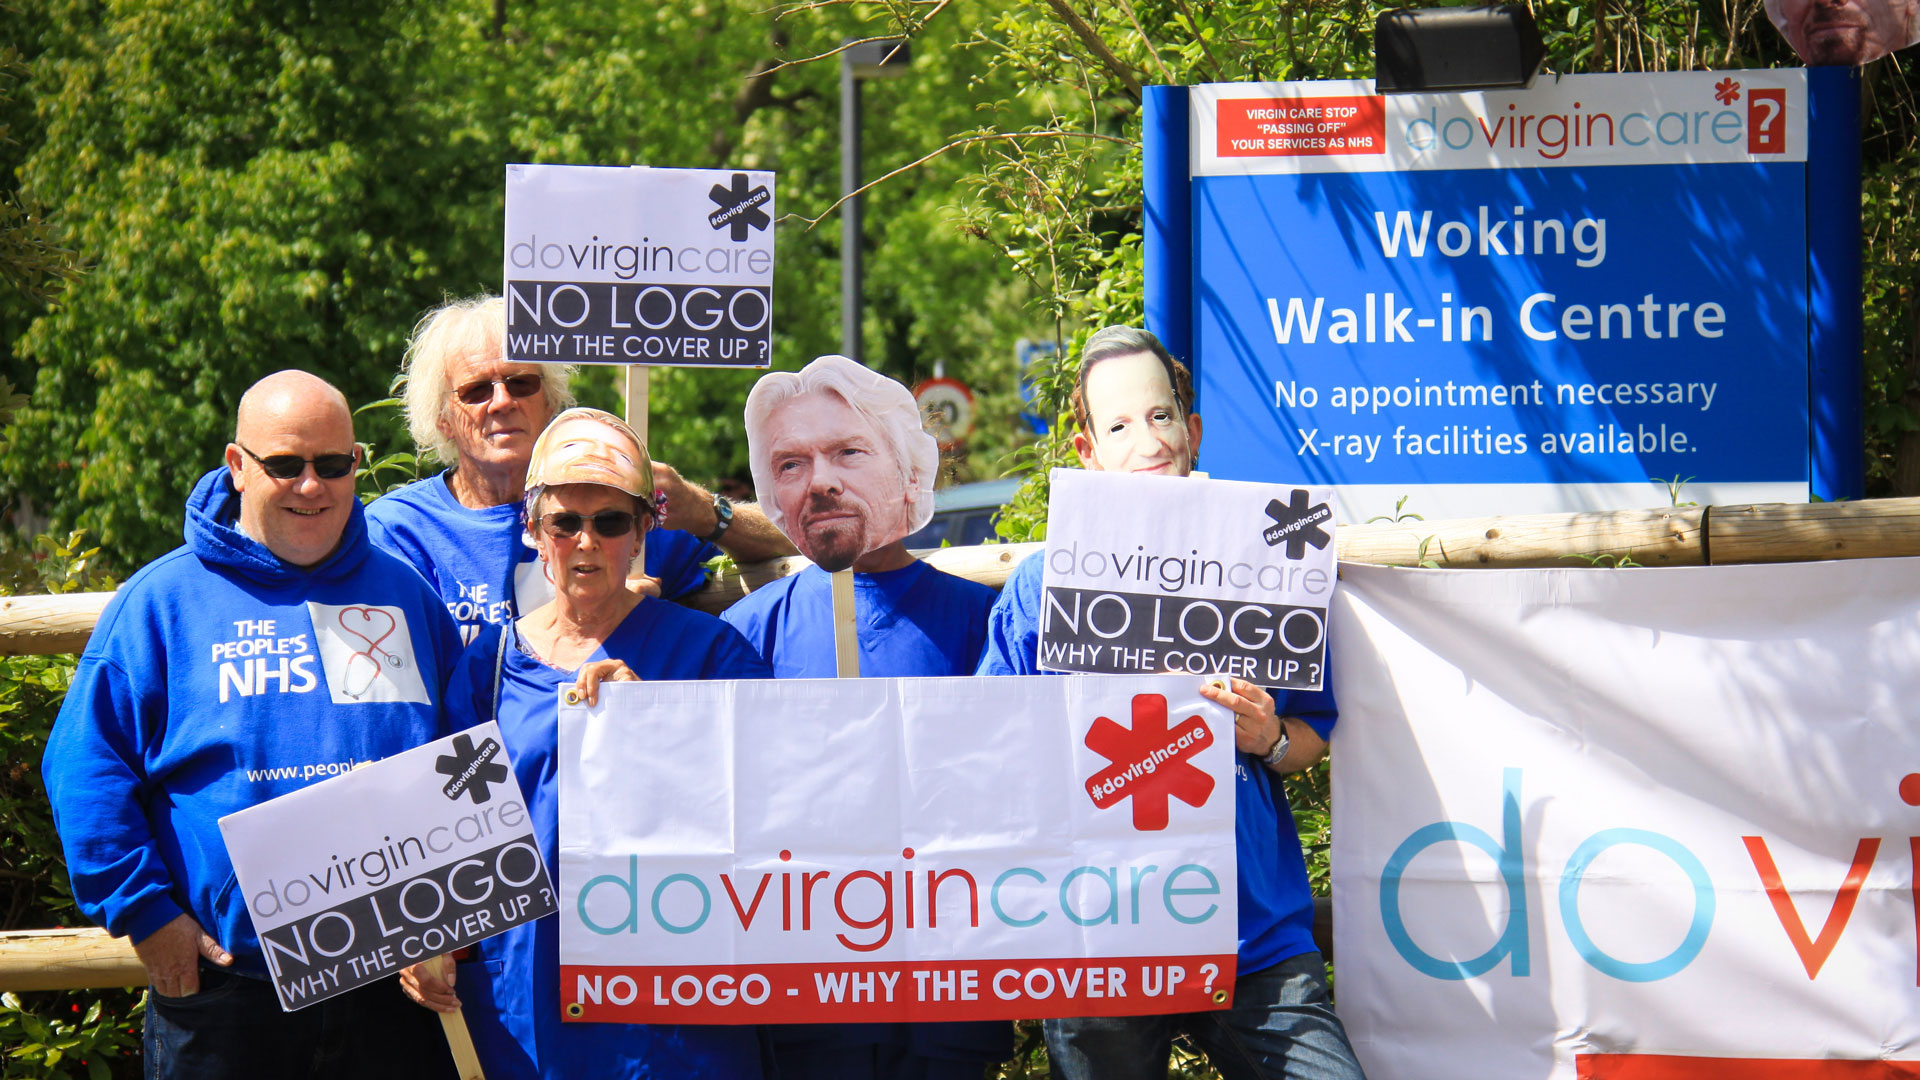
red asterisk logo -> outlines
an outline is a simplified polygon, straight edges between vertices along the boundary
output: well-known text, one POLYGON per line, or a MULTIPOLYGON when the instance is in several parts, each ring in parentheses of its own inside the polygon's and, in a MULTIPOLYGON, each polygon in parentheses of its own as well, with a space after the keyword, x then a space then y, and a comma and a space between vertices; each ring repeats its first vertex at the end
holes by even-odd
POLYGON ((1131 796, 1134 828, 1143 831, 1162 831, 1169 823, 1169 798, 1177 798, 1196 809, 1205 804, 1215 785, 1214 778, 1188 760, 1214 742, 1211 730, 1197 714, 1170 727, 1166 700, 1162 695, 1142 694, 1133 697, 1131 731, 1105 716, 1097 718, 1085 737, 1085 745, 1112 763, 1086 781, 1086 790, 1097 808, 1106 809, 1131 796))
POLYGON ((1728 77, 1715 84, 1714 93, 1715 98, 1723 105, 1731 105, 1740 99, 1740 83, 1733 78, 1728 77))

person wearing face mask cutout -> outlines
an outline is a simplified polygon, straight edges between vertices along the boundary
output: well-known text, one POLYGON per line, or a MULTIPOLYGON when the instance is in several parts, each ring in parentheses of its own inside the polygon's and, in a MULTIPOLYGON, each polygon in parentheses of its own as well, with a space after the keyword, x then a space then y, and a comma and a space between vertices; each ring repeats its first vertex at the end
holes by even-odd
MULTIPOLYGON (((1300 842, 1278 778, 1320 760, 1338 713, 1331 691, 1269 690, 1235 677, 1226 688, 1204 685, 1200 693, 1234 712, 1236 720, 1236 840, 1239 928, 1238 967, 1232 1008, 1181 1015, 1072 1018, 1045 1021, 1044 1032, 1053 1069, 1066 1080, 1156 1080, 1166 1075, 1172 1036, 1184 1031, 1228 1080, 1277 1077, 1358 1080, 1363 1074, 1331 1002, 1323 959, 1312 941, 1313 906, 1300 842)), ((1085 344, 1072 402, 1077 424, 1072 443, 1085 469, 1186 477, 1193 472, 1204 427, 1194 408, 1190 374, 1151 333, 1132 327, 1104 327, 1085 344)), ((1010 577, 989 616, 989 640, 977 675, 1039 675, 1038 650, 1045 552, 1026 558, 1010 577)))

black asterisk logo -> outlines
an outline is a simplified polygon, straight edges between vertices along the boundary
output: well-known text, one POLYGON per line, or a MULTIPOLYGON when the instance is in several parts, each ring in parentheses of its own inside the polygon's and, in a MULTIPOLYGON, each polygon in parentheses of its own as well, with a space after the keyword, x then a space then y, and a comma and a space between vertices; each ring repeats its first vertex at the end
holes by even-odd
POLYGON ((1283 505, 1278 499, 1271 500, 1264 511, 1275 523, 1263 530, 1262 537, 1270 547, 1286 543, 1286 558, 1297 560, 1304 558, 1306 547, 1310 542, 1316 549, 1325 549, 1332 537, 1320 526, 1332 519, 1332 511, 1325 502, 1309 505, 1309 492, 1304 489, 1293 489, 1289 504, 1283 505))
POLYGON ((748 174, 736 172, 732 177, 731 189, 717 184, 710 188, 710 198, 720 207, 709 215, 708 221, 715 230, 731 225, 731 240, 741 243, 747 239, 750 228, 764 230, 772 223, 769 214, 758 208, 771 200, 771 194, 765 185, 748 188, 748 174))
POLYGON ((463 793, 470 795, 474 804, 485 804, 492 797, 488 785, 507 782, 510 774, 506 766, 493 760, 501 751, 500 743, 489 737, 476 749, 470 735, 460 734, 453 737, 453 754, 438 756, 434 771, 452 777, 442 789, 447 798, 457 801, 463 793))

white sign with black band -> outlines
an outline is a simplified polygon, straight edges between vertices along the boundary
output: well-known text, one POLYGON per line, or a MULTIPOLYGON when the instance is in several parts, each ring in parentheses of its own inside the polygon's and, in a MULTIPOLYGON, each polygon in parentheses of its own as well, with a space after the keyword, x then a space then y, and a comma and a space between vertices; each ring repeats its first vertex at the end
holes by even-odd
POLYGON ((1325 679, 1326 609, 1336 586, 1335 507, 1332 489, 1324 488, 1062 469, 1052 471, 1040 638, 1040 665, 1047 670, 1110 673, 1178 672, 1239 677, 1267 687, 1320 690, 1325 679))
POLYGON ((508 311, 506 358, 516 362, 614 363, 671 366, 766 367, 770 361, 773 267, 774 173, 766 171, 514 164, 506 172, 504 290, 508 311))
POLYGON ((487 723, 219 819, 232 863, 283 1008, 290 1012, 398 972, 403 967, 454 950, 555 911, 555 897, 527 809, 495 724, 487 723))

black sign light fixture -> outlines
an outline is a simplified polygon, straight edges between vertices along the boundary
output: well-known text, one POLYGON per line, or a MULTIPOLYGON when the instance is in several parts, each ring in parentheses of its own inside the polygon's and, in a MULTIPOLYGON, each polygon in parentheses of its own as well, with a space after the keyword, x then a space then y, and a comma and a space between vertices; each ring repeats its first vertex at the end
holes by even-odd
POLYGON ((1377 16, 1375 41, 1377 93, 1447 92, 1498 89, 1519 89, 1528 87, 1544 61, 1546 52, 1530 11, 1517 3, 1485 6, 1389 10, 1377 16))

